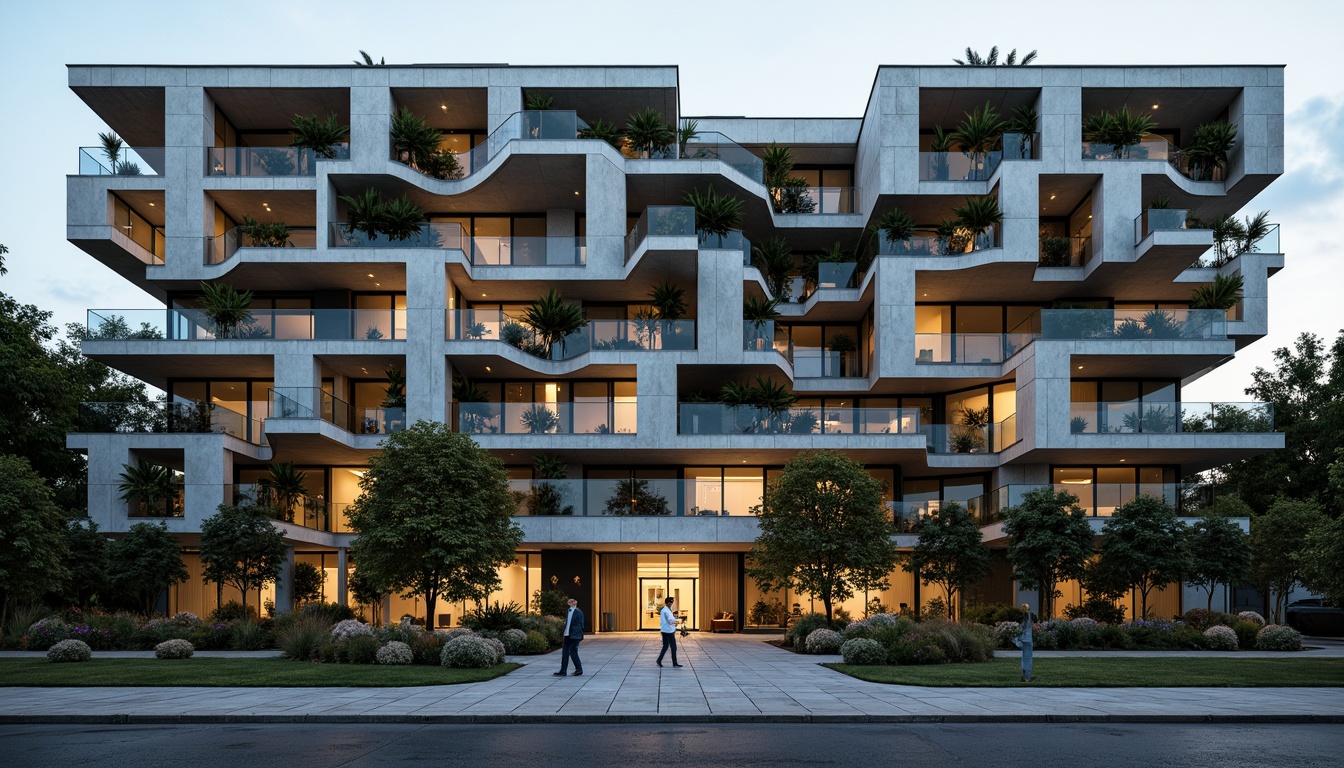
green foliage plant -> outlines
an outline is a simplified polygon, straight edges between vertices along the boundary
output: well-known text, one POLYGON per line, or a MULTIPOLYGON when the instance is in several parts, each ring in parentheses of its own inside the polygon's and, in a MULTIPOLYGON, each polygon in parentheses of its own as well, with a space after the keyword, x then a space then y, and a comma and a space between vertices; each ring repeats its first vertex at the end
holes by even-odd
POLYGON ((240 329, 252 322, 253 316, 250 309, 254 296, 252 291, 239 291, 225 283, 200 282, 202 294, 202 312, 211 326, 217 338, 233 338, 238 337, 240 329))
POLYGON ((695 209, 696 227, 702 242, 709 236, 721 237, 736 229, 740 228, 743 216, 743 201, 735 196, 718 194, 711 185, 702 190, 693 188, 684 195, 684 202, 695 209))
POLYGON ((270 518, 260 508, 251 506, 240 507, 221 504, 216 514, 206 519, 201 526, 199 557, 203 566, 203 575, 206 581, 238 588, 244 609, 248 608, 248 593, 278 579, 286 556, 286 546, 283 534, 274 527, 270 518))
POLYGON ((336 114, 332 113, 321 119, 315 115, 307 116, 295 115, 291 120, 291 145, 312 151, 316 156, 333 160, 337 155, 336 146, 347 140, 349 135, 349 126, 342 125, 336 114))
POLYGON ((1059 594, 1056 585, 1061 581, 1080 578, 1093 554, 1094 536, 1083 509, 1079 507, 1077 497, 1067 492, 1046 487, 1026 492, 1020 504, 1003 510, 1004 532, 1009 540, 1007 554, 1013 569, 1013 576, 1022 588, 1039 590, 1041 597, 1041 615, 1050 617, 1054 599, 1059 594))
POLYGON ((926 585, 938 584, 947 596, 948 620, 956 619, 953 611, 958 603, 957 597, 981 581, 989 573, 991 558, 988 546, 984 543, 977 519, 963 506, 954 502, 943 505, 937 512, 921 517, 914 527, 918 539, 910 555, 901 561, 901 568, 913 574, 926 585))
POLYGON ((1190 569, 1190 560, 1184 526, 1178 520, 1175 510, 1158 497, 1142 494, 1116 508, 1103 525, 1100 558, 1101 566, 1116 576, 1117 580, 1138 592, 1140 604, 1139 618, 1149 619, 1148 598, 1154 589, 1164 589, 1183 580, 1190 569))

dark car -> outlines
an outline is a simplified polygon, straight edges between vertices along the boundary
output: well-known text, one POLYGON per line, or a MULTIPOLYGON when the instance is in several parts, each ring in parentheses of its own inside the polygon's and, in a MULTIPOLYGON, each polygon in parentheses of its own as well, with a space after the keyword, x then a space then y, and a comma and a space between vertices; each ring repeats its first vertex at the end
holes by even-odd
POLYGON ((1344 637, 1344 608, 1326 605, 1320 597, 1292 601, 1286 608, 1285 615, 1287 624, 1305 635, 1328 637, 1344 637))

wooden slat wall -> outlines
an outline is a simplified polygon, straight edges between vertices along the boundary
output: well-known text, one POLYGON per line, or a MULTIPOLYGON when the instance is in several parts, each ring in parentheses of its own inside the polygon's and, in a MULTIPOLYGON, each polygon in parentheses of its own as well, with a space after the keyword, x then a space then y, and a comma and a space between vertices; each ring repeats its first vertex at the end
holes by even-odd
POLYGON ((738 554, 700 554, 700 564, 699 629, 709 630, 712 618, 720 611, 726 611, 741 619, 741 607, 738 603, 739 589, 738 554))
POLYGON ((615 631, 638 631, 639 593, 637 575, 637 554, 622 554, 604 553, 599 556, 599 615, 594 617, 593 623, 595 627, 602 629, 600 612, 614 612, 615 631))

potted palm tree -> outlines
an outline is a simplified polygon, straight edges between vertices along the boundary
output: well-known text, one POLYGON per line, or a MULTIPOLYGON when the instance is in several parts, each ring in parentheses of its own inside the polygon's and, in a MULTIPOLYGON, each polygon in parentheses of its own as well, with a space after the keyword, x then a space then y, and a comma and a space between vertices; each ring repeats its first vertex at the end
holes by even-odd
POLYGON ((124 141, 114 132, 103 132, 98 134, 102 150, 109 163, 110 174, 117 175, 121 153, 124 147, 124 141))
POLYGON ((418 168, 420 162, 437 152, 442 139, 442 132, 428 125, 425 118, 417 116, 405 106, 393 113, 391 123, 391 137, 397 161, 418 168))
POLYGON ((911 215, 899 209, 894 208, 885 212, 878 221, 876 225, 890 253, 905 253, 910 251, 910 239, 914 236, 915 228, 915 221, 911 215))
POLYGON ((771 143, 766 149, 763 155, 763 178, 775 212, 789 214, 804 214, 816 212, 816 203, 808 192, 808 184, 805 179, 790 176, 794 163, 790 147, 771 143))
POLYGON ((677 132, 674 127, 664 122, 662 114, 651 107, 646 108, 631 115, 624 130, 624 134, 631 144, 631 149, 644 159, 661 155, 673 144, 677 141, 677 132))
POLYGON ((1005 159, 1032 159, 1034 155, 1034 137, 1037 130, 1038 120, 1038 114, 1032 106, 1024 105, 1015 108, 1005 127, 1005 136, 1011 134, 1016 137, 1011 148, 1008 144, 1009 139, 1005 138, 1003 147, 1005 159))
POLYGON ((200 282, 203 303, 202 312, 216 338, 233 338, 240 337, 240 331, 254 320, 250 308, 253 298, 252 291, 238 291, 228 284, 200 282))
POLYGON ((684 195, 684 202, 695 209, 697 231, 701 243, 713 247, 723 247, 723 237, 740 228, 743 216, 743 201, 732 195, 719 195, 711 186, 702 191, 694 188, 684 195))
POLYGON ((349 127, 341 124, 336 114, 329 114, 324 118, 319 118, 315 115, 307 116, 296 115, 292 118, 291 145, 305 151, 302 155, 310 153, 314 156, 334 160, 338 155, 340 145, 347 141, 349 133, 349 127))
POLYGON ((653 317, 661 334, 661 345, 663 349, 686 349, 693 348, 694 338, 692 334, 686 333, 677 322, 683 318, 688 308, 684 300, 685 289, 675 285, 668 280, 664 280, 650 290, 648 298, 653 310, 653 317))
POLYGON ((853 252, 845 250, 840 242, 836 242, 832 247, 824 251, 811 253, 805 257, 803 275, 806 282, 815 290, 823 286, 838 288, 844 288, 848 286, 856 267, 857 256, 853 252))
POLYGON ((790 274, 795 269, 795 259, 786 239, 782 237, 776 237, 752 247, 753 263, 760 271, 772 296, 783 302, 789 302, 791 293, 790 274))
POLYGON ((168 468, 142 461, 135 465, 123 465, 123 472, 119 474, 120 483, 119 487, 121 500, 126 502, 137 501, 137 510, 143 510, 142 514, 149 516, 177 516, 172 502, 178 497, 181 485, 180 478, 168 468))
POLYGON ((380 204, 377 216, 378 220, 377 228, 392 241, 403 241, 414 238, 418 244, 427 245, 419 242, 425 220, 423 209, 408 200, 408 196, 402 196, 380 204))
POLYGON ((532 404, 520 414, 520 423, 529 434, 554 434, 560 425, 559 415, 544 404, 532 404))
POLYGON ((308 492, 306 485, 306 472, 297 470, 291 462, 271 463, 269 476, 262 479, 260 484, 269 498, 272 517, 289 522, 294 522, 294 511, 300 501, 308 492))
POLYGON ((1206 181, 1215 179, 1219 172, 1225 169, 1229 155, 1235 146, 1237 134, 1237 126, 1226 121, 1220 120, 1195 127, 1191 146, 1184 151, 1190 162, 1189 173, 1193 179, 1206 181))
POLYGON ((369 187, 357 196, 341 195, 338 199, 347 205, 346 222, 342 227, 342 235, 349 240, 356 233, 363 234, 367 241, 375 241, 382 224, 383 207, 379 193, 375 188, 369 187))
POLYGON ((543 349, 547 351, 553 359, 564 359, 566 338, 587 326, 588 322, 583 309, 580 305, 564 301, 556 290, 552 289, 546 296, 536 300, 525 310, 524 319, 538 337, 543 349), (560 344, 557 357, 555 347, 556 343, 560 344))
POLYGON ((773 321, 780 316, 778 308, 780 302, 778 298, 764 298, 750 295, 744 302, 743 311, 744 325, 748 326, 750 335, 747 340, 747 348, 759 351, 768 350, 773 340, 773 321))
POLYGON ((1000 146, 1002 134, 1006 124, 987 101, 983 108, 965 114, 965 118, 954 131, 951 138, 958 150, 967 155, 970 160, 970 167, 967 180, 984 180, 988 178, 989 167, 986 161, 988 154, 1000 146))
POLYGON ((968 198, 963 206, 953 208, 958 224, 968 232, 975 250, 992 247, 993 241, 992 232, 989 238, 982 237, 985 233, 1002 222, 1003 216, 998 205, 997 198, 992 196, 968 198))
POLYGON ((452 397, 457 410, 458 431, 465 434, 480 434, 497 429, 487 429, 487 425, 495 416, 488 394, 464 377, 458 376, 452 380, 452 397))
POLYGON ((927 175, 930 180, 948 180, 950 176, 950 168, 947 154, 952 151, 955 144, 954 136, 946 133, 942 126, 935 125, 933 129, 933 137, 930 142, 931 162, 927 175))
POLYGON ((1192 309, 1205 309, 1226 310, 1235 306, 1242 298, 1243 278, 1240 272, 1232 275, 1215 275, 1213 283, 1199 286, 1192 291, 1190 299, 1192 309))
POLYGON ((618 126, 601 118, 597 118, 585 128, 580 128, 576 136, 581 139, 594 139, 604 141, 620 152, 625 142, 625 135, 618 126))
POLYGON ((253 247, 284 247, 290 245, 288 228, 284 222, 259 222, 248 215, 244 215, 243 222, 239 227, 239 232, 248 239, 247 245, 253 247))

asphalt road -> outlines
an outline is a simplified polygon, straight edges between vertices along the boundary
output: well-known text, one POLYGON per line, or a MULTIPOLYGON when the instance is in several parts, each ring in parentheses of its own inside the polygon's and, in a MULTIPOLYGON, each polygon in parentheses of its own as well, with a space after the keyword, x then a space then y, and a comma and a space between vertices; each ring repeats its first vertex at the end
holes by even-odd
POLYGON ((116 768, 241 766, 248 768, 417 764, 478 768, 562 766, 658 766, 721 766, 729 768, 824 766, 968 765, 977 768, 1067 766, 1147 767, 1157 765, 1220 768, 1254 767, 1337 766, 1344 751, 1344 727, 1337 725, 996 724, 790 725, 323 725, 90 726, 46 725, 0 727, 0 760, 6 766, 94 766, 116 768))

